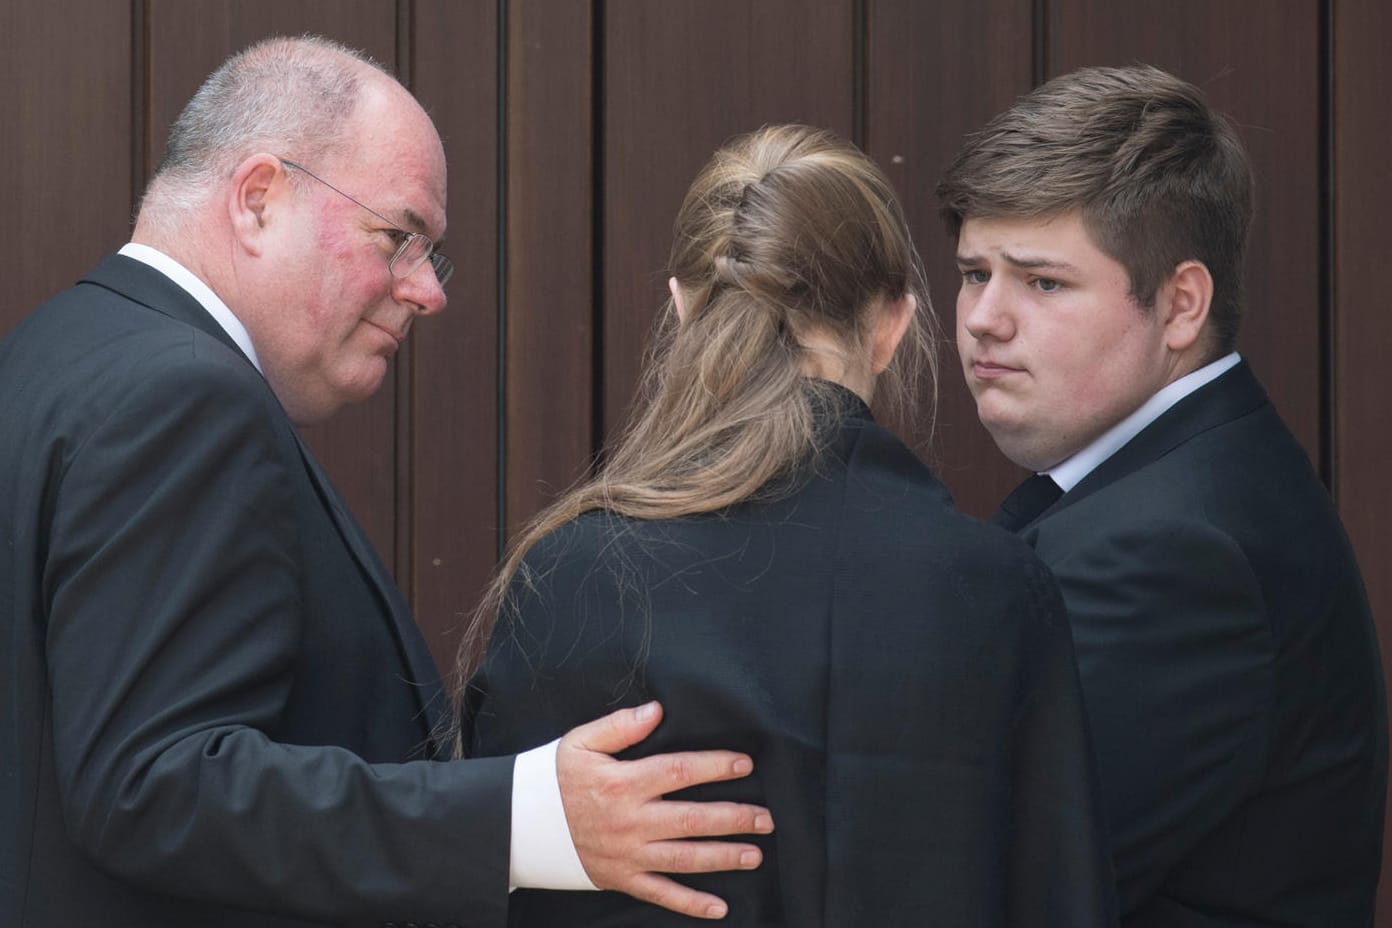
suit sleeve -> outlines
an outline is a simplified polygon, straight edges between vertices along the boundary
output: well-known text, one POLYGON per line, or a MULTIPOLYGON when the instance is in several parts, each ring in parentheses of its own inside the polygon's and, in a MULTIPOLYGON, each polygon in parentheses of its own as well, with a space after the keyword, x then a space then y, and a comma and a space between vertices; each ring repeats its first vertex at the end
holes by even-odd
POLYGON ((1110 532, 1101 529, 1064 559, 1052 561, 1044 538, 1039 548, 1060 582, 1069 613, 1083 688, 1093 732, 1123 915, 1145 903, 1169 870, 1242 801, 1264 767, 1274 695, 1274 646, 1256 579, 1235 541, 1207 525, 1176 520, 1153 520, 1110 532))
POLYGON ((1024 622, 1021 707, 1013 727, 1011 751, 1011 838, 1009 846, 1007 924, 1014 926, 1103 926, 1117 923, 1114 877, 1108 857, 1095 764, 1067 619, 1056 583, 1040 564, 1027 563, 1017 574, 1022 580, 1024 622))
POLYGON ((152 358, 53 468, 60 485, 51 516, 44 577, 55 753, 67 827, 74 841, 102 868, 155 891, 280 914, 356 925, 408 918, 441 923, 498 924, 505 918, 511 758, 374 765, 339 747, 280 744, 268 737, 296 685, 291 673, 303 626, 298 600, 300 553, 286 469, 300 464, 274 430, 270 395, 248 386, 244 372, 196 360, 185 348, 152 358))

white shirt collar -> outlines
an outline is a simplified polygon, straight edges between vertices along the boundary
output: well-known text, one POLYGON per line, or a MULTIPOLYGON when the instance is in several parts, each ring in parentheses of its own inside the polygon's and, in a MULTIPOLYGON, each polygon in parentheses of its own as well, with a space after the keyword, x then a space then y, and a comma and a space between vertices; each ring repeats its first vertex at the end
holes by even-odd
POLYGON ((1089 474, 1180 400, 1206 385, 1238 364, 1242 358, 1233 352, 1186 375, 1165 386, 1140 407, 1081 450, 1046 472, 1065 492, 1070 491, 1089 474))
POLYGON ((155 248, 130 241, 119 250, 120 254, 144 263, 162 273, 190 294, 218 323, 257 369, 261 370, 256 350, 244 326, 228 306, 199 278, 176 260, 155 248))

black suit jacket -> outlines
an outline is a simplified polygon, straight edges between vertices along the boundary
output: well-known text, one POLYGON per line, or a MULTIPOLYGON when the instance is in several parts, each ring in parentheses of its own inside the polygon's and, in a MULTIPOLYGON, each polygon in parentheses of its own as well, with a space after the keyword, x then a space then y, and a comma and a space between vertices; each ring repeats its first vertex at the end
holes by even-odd
POLYGON ((162 274, 130 258, 115 255, 25 320, 0 346, 0 608, 5 643, 0 701, 0 922, 7 926, 273 925, 399 921, 490 924, 502 919, 506 894, 511 758, 454 764, 438 761, 429 737, 442 709, 435 667, 400 595, 260 375, 196 301, 162 274))
MULTIPOLYGON (((691 796, 758 802, 771 808, 776 826, 759 870, 688 879, 728 900, 731 926, 1095 926, 1110 922, 1111 883, 1095 801, 1093 769, 1067 627, 1054 583, 1023 543, 959 514, 938 481, 847 392, 848 417, 810 480, 789 497, 680 520, 638 522, 595 511, 567 524, 535 545, 512 589, 518 609, 503 616, 468 698, 465 741, 473 754, 504 753, 556 736, 600 712, 658 697, 665 719, 641 752, 723 747, 749 752, 757 769, 750 779, 692 789, 691 796)), ((519 891, 512 896, 511 925, 686 925, 692 921, 614 894, 519 891)))
POLYGON ((1356 562, 1328 495, 1245 363, 1180 401, 1021 532, 1058 577, 1068 609, 1097 755, 1125 924, 1134 927, 1283 925, 1335 928, 1370 925, 1379 865, 1387 766, 1387 732, 1382 678, 1372 622, 1356 562))

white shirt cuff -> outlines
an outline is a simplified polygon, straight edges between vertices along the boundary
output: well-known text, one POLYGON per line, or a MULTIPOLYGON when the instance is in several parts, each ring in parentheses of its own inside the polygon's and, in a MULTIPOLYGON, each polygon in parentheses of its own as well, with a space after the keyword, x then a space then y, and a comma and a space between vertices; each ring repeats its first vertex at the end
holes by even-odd
POLYGON ((515 759, 511 801, 512 813, 510 863, 510 889, 527 888, 562 890, 598 890, 586 874, 576 851, 565 814, 557 778, 555 758, 559 743, 559 739, 546 745, 520 754, 515 759))

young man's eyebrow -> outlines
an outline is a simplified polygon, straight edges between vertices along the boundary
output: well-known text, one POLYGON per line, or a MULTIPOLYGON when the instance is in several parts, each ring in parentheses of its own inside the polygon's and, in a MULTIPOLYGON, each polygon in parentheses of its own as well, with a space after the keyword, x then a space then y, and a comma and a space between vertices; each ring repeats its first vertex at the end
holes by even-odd
POLYGON ((1041 256, 1023 255, 1014 255, 1010 253, 1003 253, 1002 256, 1006 262, 1014 266, 1029 269, 1042 269, 1071 272, 1077 272, 1077 267, 1063 260, 1041 256))
MULTIPOLYGON (((1077 267, 1065 261, 1041 256, 1023 255, 1016 255, 1005 252, 1000 255, 1007 263, 1013 266, 1031 270, 1042 269, 1077 273, 1077 267)), ((955 257, 957 265, 977 265, 985 262, 985 258, 979 255, 959 252, 955 257)))

